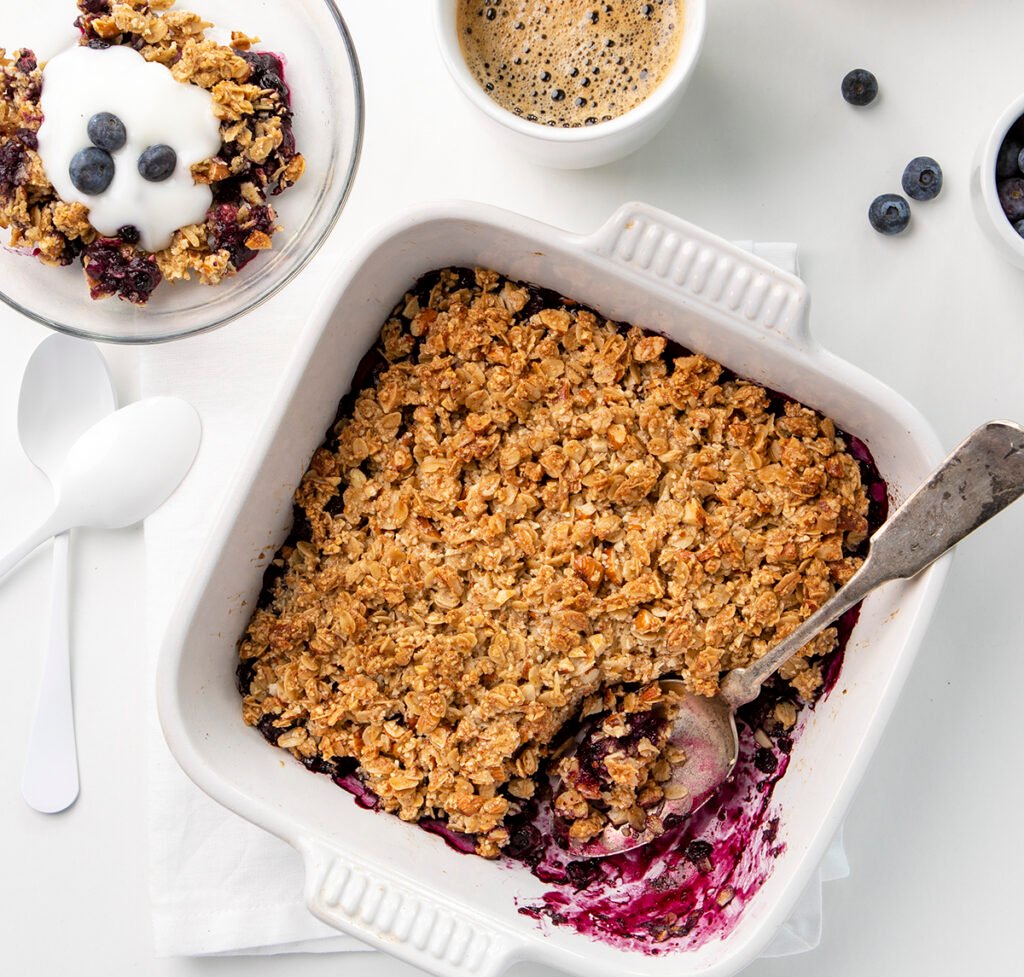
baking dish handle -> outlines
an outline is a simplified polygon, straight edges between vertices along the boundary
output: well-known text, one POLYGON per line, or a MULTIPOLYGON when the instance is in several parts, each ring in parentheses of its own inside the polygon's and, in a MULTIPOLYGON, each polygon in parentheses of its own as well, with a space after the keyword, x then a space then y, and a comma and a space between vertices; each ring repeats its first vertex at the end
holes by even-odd
POLYGON ((761 256, 719 238, 671 214, 642 203, 629 203, 620 208, 605 225, 583 242, 588 249, 650 281, 684 294, 692 303, 761 333, 775 334, 806 350, 813 346, 808 324, 809 294, 804 282, 761 256))
POLYGON ((329 925, 436 975, 468 977, 496 977, 514 962, 513 940, 492 926, 470 916, 433 893, 412 884, 383 880, 374 870, 318 842, 298 844, 304 860, 306 879, 305 900, 311 912, 329 925))

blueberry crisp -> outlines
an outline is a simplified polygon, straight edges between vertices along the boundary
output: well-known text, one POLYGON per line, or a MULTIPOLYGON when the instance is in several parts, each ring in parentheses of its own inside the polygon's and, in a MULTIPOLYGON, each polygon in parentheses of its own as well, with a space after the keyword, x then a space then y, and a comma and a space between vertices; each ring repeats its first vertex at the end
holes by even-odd
POLYGON ((31 50, 0 51, 0 227, 10 231, 10 246, 54 267, 81 263, 93 299, 116 297, 143 306, 161 282, 193 279, 216 286, 272 246, 278 223, 271 199, 296 183, 306 165, 294 142, 291 100, 280 56, 255 50, 259 40, 234 31, 228 43, 218 43, 207 34, 213 26, 196 13, 174 9, 175 0, 78 0, 80 45, 42 64, 31 50), (140 88, 159 90, 171 111, 160 100, 140 107, 140 88), (156 225, 131 207, 163 208, 156 225), (66 118, 87 119, 86 125, 68 126, 66 118), (201 126, 179 125, 180 119, 199 119, 201 126))
MULTIPOLYGON (((390 315, 296 492, 295 529, 267 568, 264 590, 238 649, 244 720, 313 770, 358 782, 380 807, 410 821, 434 819, 472 837, 478 854, 494 856, 510 848, 510 824, 542 788, 564 729, 588 715, 600 719, 599 775, 588 794, 579 770, 560 771, 572 791, 556 801, 567 824, 583 837, 608 820, 639 819, 665 792, 664 743, 656 709, 660 676, 676 676, 694 693, 714 695, 722 672, 754 661, 825 602, 857 570, 868 529, 869 498, 858 461, 831 419, 639 328, 616 322, 555 293, 484 270, 447 269, 420 280, 390 315)), ((836 646, 837 631, 829 628, 782 668, 780 703, 786 729, 823 685, 821 660, 836 646)))

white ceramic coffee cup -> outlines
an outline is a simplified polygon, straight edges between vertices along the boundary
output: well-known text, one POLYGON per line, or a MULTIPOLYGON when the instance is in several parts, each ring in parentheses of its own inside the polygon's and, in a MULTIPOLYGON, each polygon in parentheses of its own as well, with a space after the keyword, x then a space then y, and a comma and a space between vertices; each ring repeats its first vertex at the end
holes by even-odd
POLYGON ((1024 238, 1017 233, 1000 206, 997 192, 996 169, 997 154, 1008 131, 1024 113, 1024 94, 1021 94, 1006 108, 979 148, 975 156, 970 182, 972 202, 976 218, 988 238, 1006 258, 1019 267, 1024 268, 1024 238))
POLYGON ((503 108, 486 93, 469 70, 462 52, 457 30, 457 0, 435 0, 435 22, 439 46, 448 70, 463 93, 477 108, 502 140, 535 162, 554 167, 571 169, 597 166, 619 159, 637 150, 663 128, 683 94, 697 62, 704 40, 706 20, 706 0, 685 0, 683 33, 679 52, 667 76, 651 95, 632 110, 607 122, 587 127, 571 128, 551 127, 528 121, 503 108))

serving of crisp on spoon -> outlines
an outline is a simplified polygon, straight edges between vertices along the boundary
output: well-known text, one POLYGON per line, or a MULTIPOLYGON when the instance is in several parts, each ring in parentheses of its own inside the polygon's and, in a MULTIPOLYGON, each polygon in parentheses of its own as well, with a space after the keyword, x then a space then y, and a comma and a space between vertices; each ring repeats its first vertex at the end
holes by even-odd
MULTIPOLYGON (((1008 421, 992 421, 972 433, 872 536, 868 554, 858 572, 811 616, 752 665, 729 672, 722 681, 717 696, 705 697, 689 693, 680 679, 661 679, 660 685, 673 705, 667 744, 686 759, 673 766, 669 789, 658 813, 659 821, 688 816, 705 804, 732 773, 740 752, 735 710, 757 698, 763 684, 810 641, 883 583, 914 577, 963 539, 1024 494, 1024 426, 1008 421)), ((606 857, 643 846, 658 836, 655 831, 608 824, 593 840, 569 843, 570 852, 579 857, 606 857)), ((568 748, 570 754, 580 746, 580 739, 568 748)))

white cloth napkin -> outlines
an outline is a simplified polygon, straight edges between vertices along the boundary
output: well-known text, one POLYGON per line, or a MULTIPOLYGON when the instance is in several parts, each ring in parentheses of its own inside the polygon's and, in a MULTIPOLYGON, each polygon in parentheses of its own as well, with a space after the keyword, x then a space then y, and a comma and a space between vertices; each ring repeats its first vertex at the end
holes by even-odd
MULTIPOLYGON (((195 955, 338 951, 368 949, 358 941, 339 934, 307 913, 302 896, 302 865, 299 856, 287 845, 216 804, 190 782, 176 764, 165 745, 154 713, 150 735, 150 880, 156 952, 161 955, 195 955)), ((140 351, 140 384, 142 395, 175 394, 194 404, 204 424, 203 446, 191 474, 172 499, 145 523, 146 544, 148 652, 154 661, 170 616, 234 472, 263 420, 300 323, 293 318, 287 291, 269 305, 228 328, 209 335, 140 351)), ((816 877, 802 896, 795 913, 764 955, 778 957, 815 948, 821 937, 821 882, 846 876, 849 871, 839 834, 816 877)), ((796 246, 782 244, 756 245, 746 241, 742 245, 789 271, 797 272, 796 246)), ((321 263, 308 270, 302 286, 309 295, 322 284, 321 263)))

